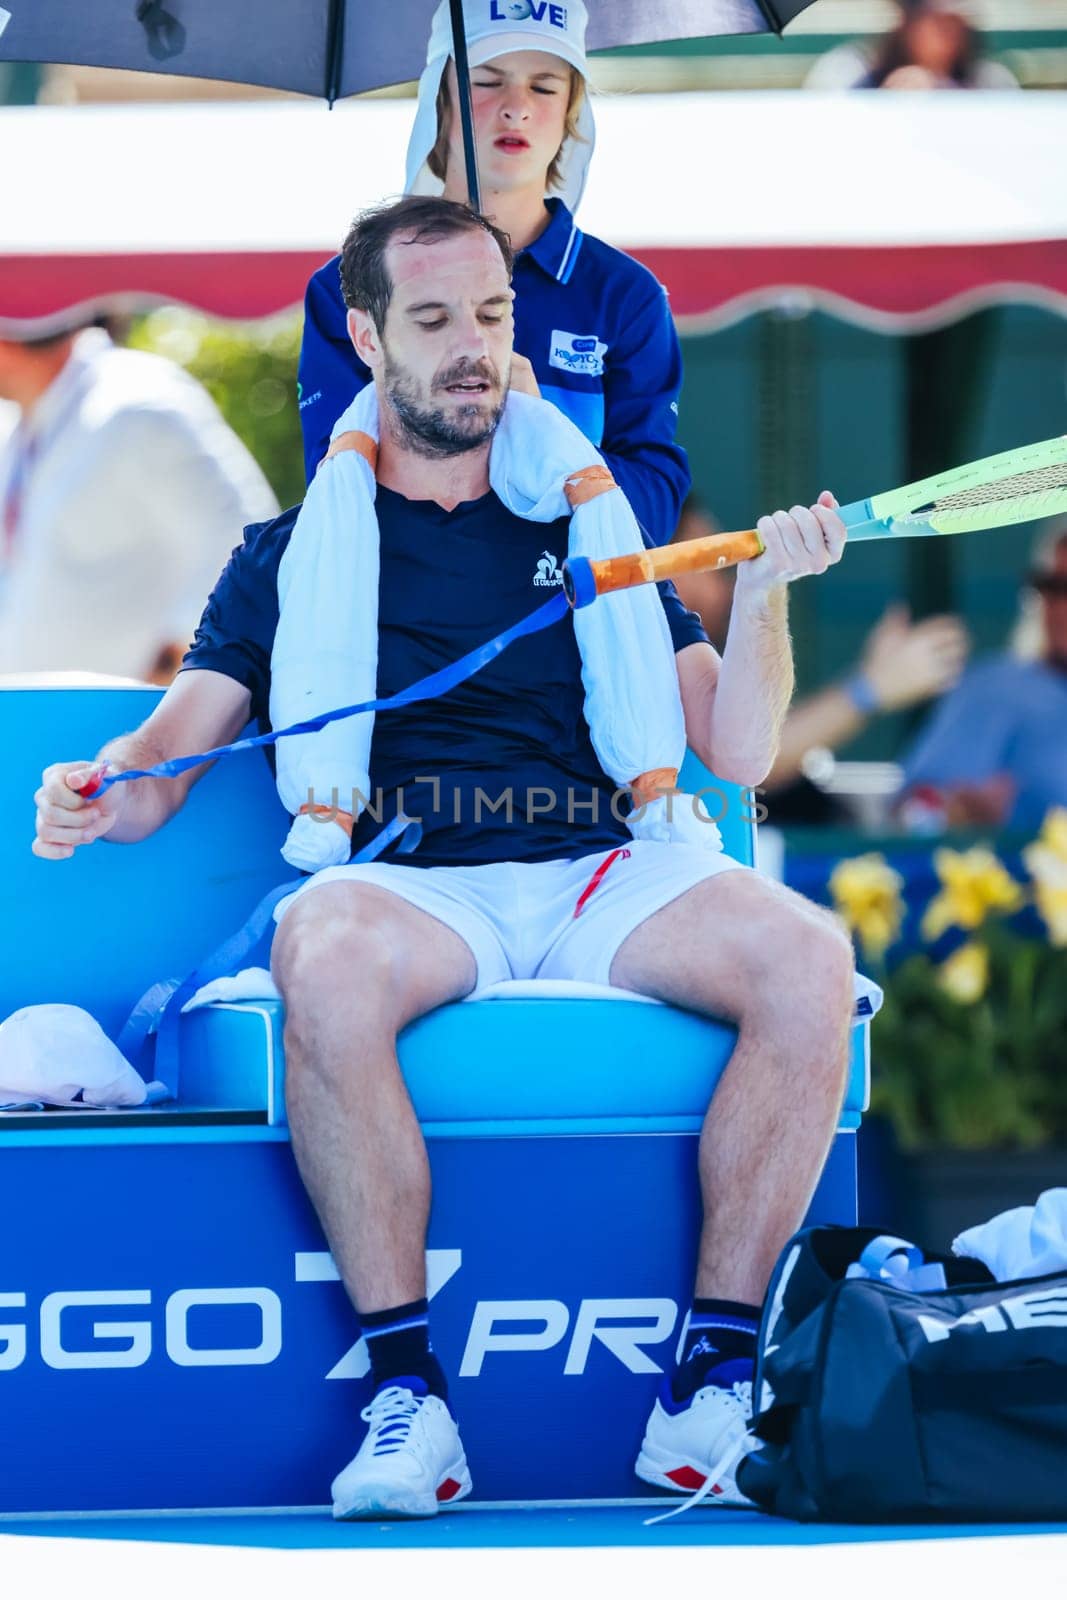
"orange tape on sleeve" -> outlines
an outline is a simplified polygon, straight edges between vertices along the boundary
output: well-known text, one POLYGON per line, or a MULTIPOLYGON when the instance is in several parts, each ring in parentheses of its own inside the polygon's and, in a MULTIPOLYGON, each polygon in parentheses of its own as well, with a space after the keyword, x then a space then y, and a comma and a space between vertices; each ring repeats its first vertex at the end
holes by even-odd
POLYGON ((635 778, 631 786, 635 809, 652 802, 663 794, 677 790, 678 769, 652 769, 635 778))
POLYGON ((370 466, 372 473, 376 475, 378 452, 378 446, 370 436, 359 430, 350 430, 339 435, 331 443, 324 460, 328 460, 343 451, 352 450, 363 456, 370 466))
POLYGON ((354 824, 354 818, 352 814, 343 811, 336 807, 324 804, 309 804, 305 803, 299 809, 298 815, 310 814, 318 821, 322 822, 331 821, 336 822, 350 837, 354 824))
POLYGON ((571 474, 565 481, 564 486, 565 493, 572 510, 598 495, 618 487, 608 467, 594 465, 571 474))

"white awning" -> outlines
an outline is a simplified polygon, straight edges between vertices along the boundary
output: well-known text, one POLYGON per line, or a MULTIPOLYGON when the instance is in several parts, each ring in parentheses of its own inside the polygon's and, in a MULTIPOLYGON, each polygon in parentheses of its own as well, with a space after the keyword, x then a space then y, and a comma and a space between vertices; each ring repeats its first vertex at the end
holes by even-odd
MULTIPOLYGON (((1067 94, 785 94, 609 97, 597 100, 598 143, 580 219, 583 228, 645 258, 668 284, 679 317, 724 321, 770 296, 805 290, 848 313, 904 322, 955 315, 968 298, 1034 298, 1067 307, 1067 94)), ((335 251, 354 212, 400 191, 412 104, 401 100, 348 102, 332 110, 301 103, 0 109, 0 218, 0 323, 42 318, 117 296, 180 299, 226 315, 260 315, 296 302, 312 267, 335 251)))

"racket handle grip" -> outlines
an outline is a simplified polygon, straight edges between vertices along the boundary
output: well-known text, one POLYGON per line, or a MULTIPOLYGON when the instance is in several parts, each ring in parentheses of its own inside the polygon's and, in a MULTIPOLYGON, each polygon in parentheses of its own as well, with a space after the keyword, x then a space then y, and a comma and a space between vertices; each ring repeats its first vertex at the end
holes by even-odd
POLYGON ((714 535, 641 552, 600 560, 576 558, 563 564, 564 590, 571 608, 579 609, 604 593, 645 583, 662 581, 683 573, 721 569, 756 557, 763 553, 763 543, 755 530, 714 535))

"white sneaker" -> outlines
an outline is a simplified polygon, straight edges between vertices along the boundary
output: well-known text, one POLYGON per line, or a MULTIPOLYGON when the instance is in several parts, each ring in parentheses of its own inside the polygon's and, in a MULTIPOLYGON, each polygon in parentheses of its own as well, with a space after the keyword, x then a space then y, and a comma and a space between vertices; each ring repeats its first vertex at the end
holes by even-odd
POLYGON ((652 1411, 634 1471, 644 1481, 663 1488, 696 1492, 704 1488, 710 1473, 715 1477, 708 1490, 710 1503, 746 1507, 754 1505, 737 1487, 735 1473, 738 1462, 754 1443, 747 1435, 752 1416, 752 1382, 735 1382, 728 1388, 708 1384, 683 1403, 674 1401, 668 1377, 652 1411))
POLYGON ((428 1393, 422 1380, 411 1377, 379 1390, 360 1415, 369 1425, 367 1435, 353 1460, 335 1479, 331 1487, 334 1519, 434 1516, 441 1505, 454 1503, 470 1494, 473 1485, 456 1424, 444 1401, 428 1393))

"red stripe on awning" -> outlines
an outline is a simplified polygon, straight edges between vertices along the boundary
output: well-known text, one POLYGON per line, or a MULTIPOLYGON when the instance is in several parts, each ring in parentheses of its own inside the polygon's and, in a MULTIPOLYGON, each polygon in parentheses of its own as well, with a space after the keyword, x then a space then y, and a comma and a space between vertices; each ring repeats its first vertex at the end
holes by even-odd
POLYGON ((731 247, 719 249, 642 249, 634 252, 668 288, 675 317, 699 317, 715 311, 737 298, 768 290, 801 288, 840 298, 888 315, 914 315, 929 311, 951 299, 998 286, 1025 286, 1067 298, 1067 241, 901 247, 731 247))
POLYGON ((191 253, 60 255, 0 255, 0 318, 40 318, 79 305, 119 296, 176 301, 228 318, 253 318, 268 315, 302 301, 308 278, 332 253, 327 250, 301 252, 191 253))
MULTIPOLYGON (((669 289, 674 315, 683 321, 713 317, 733 303, 797 289, 889 317, 912 317, 930 313, 952 301, 974 295, 1010 300, 1020 288, 1052 302, 1061 297, 1067 311, 1067 240, 983 245, 892 247, 742 247, 642 248, 634 252, 669 289)), ((301 301, 309 275, 330 255, 324 251, 204 252, 141 254, 45 255, 0 255, 0 319, 33 319, 115 297, 178 301, 227 318, 252 318, 271 314, 301 301)))

